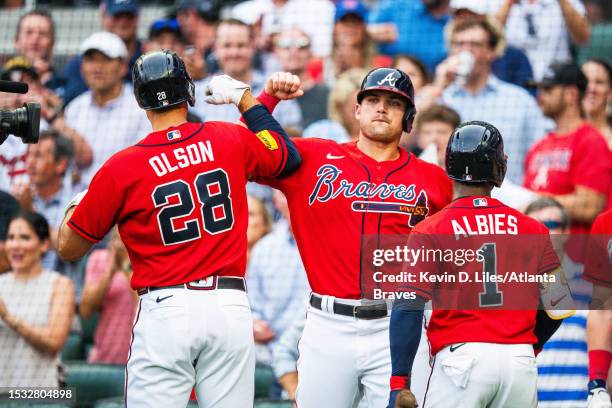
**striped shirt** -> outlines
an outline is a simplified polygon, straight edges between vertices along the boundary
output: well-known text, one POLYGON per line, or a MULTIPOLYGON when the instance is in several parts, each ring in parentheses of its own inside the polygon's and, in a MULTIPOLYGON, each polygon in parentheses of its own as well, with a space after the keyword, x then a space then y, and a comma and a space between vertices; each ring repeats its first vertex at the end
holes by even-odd
POLYGON ((252 310, 253 318, 266 321, 277 336, 267 345, 266 349, 257 349, 257 360, 270 364, 272 350, 275 344, 284 332, 300 314, 304 314, 307 296, 310 292, 307 278, 296 243, 289 229, 289 223, 283 219, 276 223, 272 231, 254 245, 249 262, 246 276, 249 298, 252 310))
POLYGON ((474 95, 454 83, 443 92, 442 102, 460 113, 461 121, 479 120, 489 122, 499 129, 504 139, 504 149, 508 157, 508 162, 506 178, 519 185, 523 184, 524 164, 525 155, 533 143, 544 136, 546 123, 534 98, 522 88, 502 81, 491 74, 482 90, 474 95))
POLYGON ((98 106, 94 100, 92 92, 88 91, 80 95, 68 104, 65 111, 65 119, 67 124, 81 134, 90 146, 93 152, 93 163, 82 171, 81 185, 86 188, 97 171, 110 156, 123 149, 136 143, 151 132, 151 126, 147 119, 145 111, 140 109, 134 97, 131 85, 123 84, 120 96, 103 106, 98 106))
POLYGON ((586 408, 588 375, 588 358, 586 336, 586 324, 590 299, 591 285, 587 282, 581 279, 583 265, 574 263, 565 255, 562 265, 578 310, 575 315, 565 319, 559 328, 545 345, 542 352, 537 356, 538 374, 538 399, 540 408, 586 408))

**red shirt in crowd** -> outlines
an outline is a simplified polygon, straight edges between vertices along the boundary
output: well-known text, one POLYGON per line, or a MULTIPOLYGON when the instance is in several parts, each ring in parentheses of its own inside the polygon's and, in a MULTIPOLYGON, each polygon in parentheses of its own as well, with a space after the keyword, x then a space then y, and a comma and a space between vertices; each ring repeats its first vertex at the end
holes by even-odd
MULTIPOLYGON (((606 141, 599 131, 590 124, 585 123, 574 131, 566 134, 550 133, 541 140, 534 144, 527 154, 525 162, 526 167, 524 185, 533 191, 557 195, 572 194, 578 185, 585 187, 608 196, 611 184, 612 159, 606 141)), ((573 222, 570 225, 570 232, 573 236, 567 247, 567 253, 573 261, 583 262, 586 241, 575 234, 588 234, 591 223, 573 222)))
POLYGON ((591 230, 590 243, 588 249, 583 278, 595 284, 612 288, 612 209, 610 209, 599 215, 594 222, 591 230))

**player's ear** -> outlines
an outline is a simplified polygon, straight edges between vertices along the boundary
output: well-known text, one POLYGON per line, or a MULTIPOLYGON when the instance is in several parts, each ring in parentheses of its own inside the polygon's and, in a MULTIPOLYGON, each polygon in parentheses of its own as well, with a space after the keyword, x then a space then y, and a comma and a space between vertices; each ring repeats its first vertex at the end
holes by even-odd
POLYGON ((118 77, 123 78, 127 74, 128 70, 128 63, 127 59, 123 59, 119 61, 121 62, 121 65, 120 67, 121 75, 118 77))
POLYGON ((361 105, 357 103, 354 108, 354 112, 355 120, 356 118, 359 122, 361 110, 361 105))

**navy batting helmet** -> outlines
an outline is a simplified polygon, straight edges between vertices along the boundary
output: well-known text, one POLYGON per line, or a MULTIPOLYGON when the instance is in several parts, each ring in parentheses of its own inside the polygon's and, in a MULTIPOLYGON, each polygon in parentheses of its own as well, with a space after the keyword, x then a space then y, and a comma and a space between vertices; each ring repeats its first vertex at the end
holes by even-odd
POLYGON ((405 98, 407 102, 407 107, 403 121, 403 131, 410 132, 416 114, 416 110, 414 102, 414 87, 408 75, 399 69, 389 68, 376 68, 369 72, 363 80, 357 97, 358 103, 361 103, 366 93, 372 90, 381 90, 395 93, 405 98))
POLYGON ((135 97, 140 107, 146 110, 151 110, 170 107, 186 101, 193 107, 195 100, 194 84, 187 71, 184 63, 173 51, 164 50, 148 52, 137 59, 133 67, 132 74, 135 97))
POLYGON ((490 182, 499 187, 502 183, 505 176, 507 159, 504 152, 502 136, 496 127, 488 123, 479 121, 473 121, 464 123, 457 127, 451 136, 446 150, 445 167, 449 178, 463 183, 483 183, 490 182))

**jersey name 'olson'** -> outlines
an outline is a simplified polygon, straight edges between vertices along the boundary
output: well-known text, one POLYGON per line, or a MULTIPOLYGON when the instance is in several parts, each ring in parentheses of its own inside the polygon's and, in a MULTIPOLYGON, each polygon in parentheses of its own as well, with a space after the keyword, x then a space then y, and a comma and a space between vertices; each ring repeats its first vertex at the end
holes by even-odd
POLYGON ((177 148, 172 151, 174 158, 169 159, 165 152, 154 156, 149 159, 149 163, 158 177, 160 177, 173 172, 179 169, 209 161, 214 161, 214 157, 212 147, 210 141, 189 144, 185 147, 181 147, 177 148))

